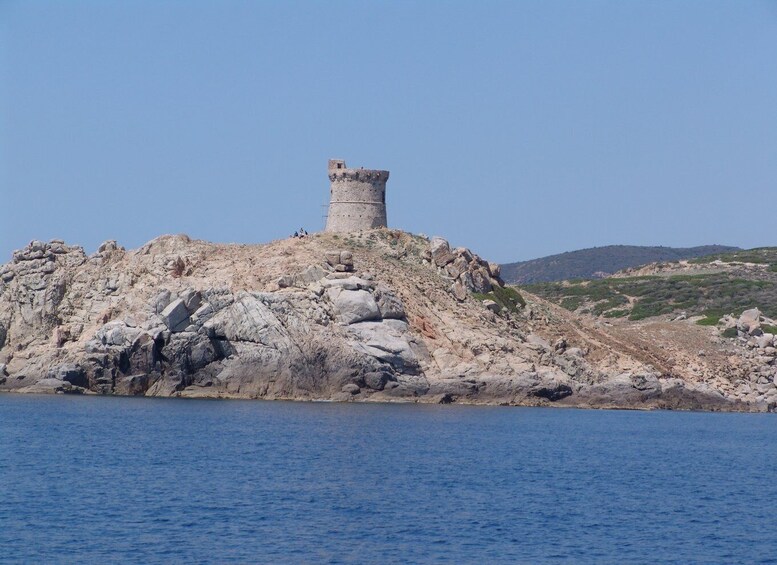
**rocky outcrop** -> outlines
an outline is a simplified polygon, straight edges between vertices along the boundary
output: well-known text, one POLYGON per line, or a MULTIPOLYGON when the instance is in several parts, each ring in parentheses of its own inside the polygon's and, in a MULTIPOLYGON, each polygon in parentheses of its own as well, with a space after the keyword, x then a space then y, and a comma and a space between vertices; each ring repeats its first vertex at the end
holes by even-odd
MULTIPOLYGON (((112 279, 110 264, 125 254, 113 241, 103 245, 93 257, 86 257, 81 248, 70 248, 59 242, 34 242, 14 256, 14 262, 3 268, 2 299, 8 313, 3 320, 3 346, 7 326, 14 345, 28 355, 4 348, 4 357, 15 379, 5 380, 3 388, 25 392, 91 392, 121 394, 245 396, 288 398, 335 398, 348 383, 363 391, 383 391, 391 381, 395 395, 423 393, 428 387, 420 369, 419 354, 425 355, 423 345, 411 334, 401 301, 388 286, 353 276, 353 255, 346 251, 324 254, 324 264, 311 266, 291 278, 285 292, 237 291, 222 287, 164 288, 155 281, 144 290, 154 291, 143 301, 136 300, 131 283, 107 283, 95 294, 94 279, 133 280, 121 265, 112 279), (68 338, 52 340, 46 336, 51 332, 68 338)), ((167 275, 178 271, 164 261, 167 275)), ((173 266, 186 260, 177 257, 173 266)))
MULTIPOLYGON (((217 397, 495 403, 538 405, 556 404, 593 406, 750 409, 751 405, 709 387, 683 381, 679 384, 625 352, 613 352, 609 358, 590 352, 592 345, 571 337, 552 339, 554 316, 540 304, 510 312, 495 301, 505 288, 498 267, 464 248, 452 249, 446 240, 376 229, 346 238, 330 233, 254 246, 220 245, 191 240, 185 236, 163 236, 134 251, 126 251, 113 241, 106 242, 92 255, 61 241, 33 242, 0 268, 0 390, 27 392, 217 397), (495 299, 481 301, 487 293, 495 299)), ((758 340, 759 352, 768 349, 764 332, 747 336, 758 340)))
POLYGON ((354 267, 353 254, 347 250, 326 251, 325 255, 327 264, 337 272, 354 272, 354 267))
POLYGON ((483 294, 491 292, 494 287, 503 287, 504 283, 500 277, 500 268, 498 264, 485 261, 468 249, 459 247, 451 250, 449 243, 441 237, 433 237, 430 242, 428 250, 424 251, 423 258, 427 263, 435 267, 442 276, 450 278, 452 282, 449 290, 458 301, 463 301, 467 298, 468 294, 473 292, 483 294))

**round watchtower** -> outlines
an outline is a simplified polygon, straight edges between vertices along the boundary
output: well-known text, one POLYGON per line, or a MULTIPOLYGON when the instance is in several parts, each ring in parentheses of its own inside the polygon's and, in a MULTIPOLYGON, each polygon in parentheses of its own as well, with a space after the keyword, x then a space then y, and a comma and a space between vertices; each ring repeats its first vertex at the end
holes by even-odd
POLYGON ((328 171, 330 182, 330 200, 325 231, 330 232, 345 232, 366 230, 383 227, 387 227, 385 196, 386 184, 390 171, 347 168, 344 160, 329 160, 328 171))

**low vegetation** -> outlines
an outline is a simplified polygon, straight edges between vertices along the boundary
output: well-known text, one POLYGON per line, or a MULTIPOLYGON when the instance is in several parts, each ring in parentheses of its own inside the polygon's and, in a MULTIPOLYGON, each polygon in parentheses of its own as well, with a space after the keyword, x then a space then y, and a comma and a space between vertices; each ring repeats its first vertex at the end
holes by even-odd
POLYGON ((689 316, 704 316, 696 323, 706 326, 716 326, 725 314, 739 315, 745 309, 757 307, 768 317, 777 317, 777 277, 771 274, 777 271, 777 247, 764 247, 755 249, 724 252, 721 248, 705 256, 689 259, 689 265, 698 265, 704 271, 671 275, 663 273, 654 275, 538 283, 522 286, 529 292, 536 294, 572 311, 610 318, 627 317, 632 320, 684 312, 689 316), (712 272, 704 267, 715 261, 732 266, 720 272, 712 272), (765 265, 768 269, 747 267, 746 264, 765 265))
POLYGON ((719 261, 730 264, 747 263, 762 265, 767 265, 767 272, 777 272, 777 247, 763 247, 746 250, 742 250, 729 253, 718 254, 697 258, 689 262, 696 264, 708 264, 714 261, 719 261))
POLYGON ((695 264, 707 264, 717 260, 726 263, 744 263, 769 264, 772 271, 777 270, 777 247, 763 247, 746 250, 741 250, 724 253, 717 253, 693 259, 688 262, 695 264))
POLYGON ((724 314, 737 314, 748 308, 757 307, 769 317, 777 317, 777 281, 740 278, 727 273, 664 276, 650 276, 542 283, 522 286, 527 291, 540 296, 571 310, 609 318, 624 317, 634 320, 685 311, 689 316, 704 315, 700 323, 704 325, 715 325, 724 314))
POLYGON ((481 300, 492 300, 502 307, 513 313, 518 312, 520 308, 524 307, 526 304, 524 299, 518 291, 514 288, 507 286, 505 287, 494 287, 492 291, 488 293, 473 293, 474 298, 481 300))
POLYGON ((713 326, 717 325, 720 320, 726 313, 721 310, 708 311, 702 313, 705 317, 695 322, 699 325, 706 326, 713 326))

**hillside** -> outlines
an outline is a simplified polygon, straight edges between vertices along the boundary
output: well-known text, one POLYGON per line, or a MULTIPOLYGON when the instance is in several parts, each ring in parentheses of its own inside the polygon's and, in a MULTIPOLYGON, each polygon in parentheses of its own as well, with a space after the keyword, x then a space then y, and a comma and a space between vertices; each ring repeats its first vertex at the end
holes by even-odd
POLYGON ((604 279, 562 281, 537 283, 523 286, 525 290, 552 301, 569 310, 581 314, 590 314, 610 319, 627 317, 633 321, 656 316, 684 314, 688 316, 703 315, 713 324, 726 314, 737 316, 745 310, 756 307, 767 316, 777 317, 777 248, 760 248, 751 250, 743 250, 690 260, 651 264, 624 270, 604 279))
POLYGON ((521 262, 502 264, 502 275, 505 281, 512 284, 526 284, 576 279, 585 279, 600 278, 624 269, 661 261, 674 261, 718 254, 739 249, 734 247, 715 245, 683 248, 613 245, 579 250, 521 262))
POLYGON ((430 239, 394 230, 380 229, 348 234, 325 233, 255 245, 231 245, 192 240, 186 236, 162 236, 133 251, 108 240, 92 255, 61 241, 33 241, 0 268, 0 390, 10 392, 357 401, 385 401, 729 410, 771 410, 777 408, 777 387, 773 386, 771 344, 758 356, 708 327, 685 322, 665 328, 648 321, 621 320, 609 326, 590 316, 573 313, 531 293, 521 294, 501 281, 499 267, 465 248, 452 248, 441 238, 430 239))
POLYGON ((718 254, 705 258, 653 264, 625 270, 603 279, 536 283, 519 287, 528 299, 542 297, 573 313, 576 319, 591 327, 604 329, 625 348, 634 348, 664 373, 705 375, 704 380, 716 380, 718 389, 729 395, 755 402, 777 400, 777 302, 777 248, 760 248, 718 254))

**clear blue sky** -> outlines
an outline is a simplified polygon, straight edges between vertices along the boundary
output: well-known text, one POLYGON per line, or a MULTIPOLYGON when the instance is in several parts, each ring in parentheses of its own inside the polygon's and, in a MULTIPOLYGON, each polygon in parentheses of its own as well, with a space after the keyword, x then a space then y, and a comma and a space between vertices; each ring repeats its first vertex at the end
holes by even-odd
POLYGON ((777 1, 634 1, 438 2, 22 1, 0 0, 0 261, 32 239, 62 238, 92 251, 106 238, 133 248, 162 233, 181 233, 218 242, 263 242, 284 237, 303 225, 310 232, 322 229, 328 193, 327 158, 345 158, 349 165, 391 170, 387 196, 390 227, 444 236, 498 262, 521 260, 574 249, 618 243, 679 246, 719 243, 748 247, 777 244, 777 1))

